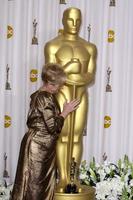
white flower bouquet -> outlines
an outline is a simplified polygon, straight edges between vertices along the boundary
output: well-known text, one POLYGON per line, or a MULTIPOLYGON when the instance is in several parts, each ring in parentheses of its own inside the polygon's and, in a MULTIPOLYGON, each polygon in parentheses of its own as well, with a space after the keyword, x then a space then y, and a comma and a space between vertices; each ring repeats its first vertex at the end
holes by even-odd
POLYGON ((129 161, 128 157, 126 154, 123 159, 119 159, 117 163, 116 164, 112 163, 109 163, 105 160, 103 164, 100 164, 96 163, 94 157, 93 159, 90 163, 89 166, 84 160, 81 164, 80 169, 80 177, 81 183, 87 185, 95 187, 96 191, 96 199, 99 200, 133 200, 133 163, 129 161))
POLYGON ((0 200, 9 200, 10 196, 10 194, 12 190, 13 185, 12 184, 8 185, 7 184, 5 180, 0 180, 0 200))

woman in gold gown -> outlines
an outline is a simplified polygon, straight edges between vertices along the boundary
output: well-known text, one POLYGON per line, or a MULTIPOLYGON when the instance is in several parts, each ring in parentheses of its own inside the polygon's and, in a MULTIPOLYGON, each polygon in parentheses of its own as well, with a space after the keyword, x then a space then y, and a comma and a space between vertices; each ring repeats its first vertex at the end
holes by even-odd
POLYGON ((42 71, 42 76, 43 86, 37 91, 31 95, 31 100, 30 107, 27 120, 28 132, 24 136, 21 143, 20 151, 17 169, 14 185, 11 197, 12 200, 53 200, 54 198, 55 181, 56 157, 56 142, 63 126, 64 120, 68 114, 77 109, 79 104, 79 100, 73 100, 70 102, 65 102, 62 112, 56 99, 56 94, 60 88, 65 83, 66 77, 64 72, 58 64, 47 64, 42 71))

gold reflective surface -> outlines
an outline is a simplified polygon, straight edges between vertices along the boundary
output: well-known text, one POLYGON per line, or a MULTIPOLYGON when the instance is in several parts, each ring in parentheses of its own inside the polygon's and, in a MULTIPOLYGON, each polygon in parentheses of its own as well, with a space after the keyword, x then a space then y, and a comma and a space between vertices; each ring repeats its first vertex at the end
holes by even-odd
POLYGON ((86 125, 87 120, 88 104, 88 86, 92 84, 95 78, 96 62, 96 57, 97 53, 96 46, 80 37, 79 36, 79 32, 82 18, 80 9, 75 8, 69 8, 64 11, 62 20, 64 28, 62 32, 58 36, 52 40, 46 43, 44 50, 45 58, 45 63, 60 63, 67 75, 67 80, 65 86, 59 91, 58 97, 59 103, 62 109, 65 101, 69 101, 76 98, 80 98, 80 105, 78 109, 74 112, 69 115, 66 119, 59 139, 57 143, 56 151, 57 157, 57 163, 59 174, 59 182, 57 188, 57 192, 63 193, 67 184, 70 183, 70 167, 72 158, 74 157, 76 162, 76 173, 75 183, 82 192, 78 179, 77 173, 81 160, 83 150, 83 146, 82 142, 83 138, 83 131, 86 125))
POLYGON ((59 106, 56 99, 54 95, 51 94, 44 91, 39 91, 39 90, 31 95, 31 99, 29 112, 27 121, 28 131, 24 136, 22 140, 21 145, 17 169, 16 176, 12 193, 10 200, 54 200, 55 183, 56 185, 55 174, 55 170, 56 162, 55 164, 56 152, 56 143, 58 136, 59 132, 60 132, 63 125, 64 119, 59 115, 60 111, 59 106))

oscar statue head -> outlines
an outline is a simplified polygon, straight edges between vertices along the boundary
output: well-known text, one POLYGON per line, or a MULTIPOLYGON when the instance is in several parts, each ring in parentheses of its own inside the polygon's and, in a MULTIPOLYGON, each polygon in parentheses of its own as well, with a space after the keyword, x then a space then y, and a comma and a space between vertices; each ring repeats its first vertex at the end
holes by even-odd
POLYGON ((72 7, 71 7, 67 9, 66 9, 63 14, 63 18, 62 21, 64 28, 64 33, 72 34, 73 35, 77 35, 79 33, 81 22, 81 13, 80 9, 72 7))

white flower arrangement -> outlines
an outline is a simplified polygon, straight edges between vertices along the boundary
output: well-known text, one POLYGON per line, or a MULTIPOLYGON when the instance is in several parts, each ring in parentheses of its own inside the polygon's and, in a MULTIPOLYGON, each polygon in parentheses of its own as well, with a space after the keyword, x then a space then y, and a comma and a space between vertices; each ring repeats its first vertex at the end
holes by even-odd
POLYGON ((13 185, 12 184, 8 185, 7 184, 5 180, 0 180, 0 200, 9 200, 10 196, 10 194, 12 190, 13 185))
MULTIPOLYGON (((105 163, 101 164, 96 163, 94 157, 93 159, 90 163, 89 166, 84 160, 81 164, 79 174, 80 179, 81 183, 86 185, 95 187, 96 191, 96 199, 99 200, 133 200, 133 163, 129 161, 128 156, 125 155, 123 159, 119 159, 117 163, 116 164, 105 161, 103 162, 105 163)), ((12 191, 13 185, 14 184, 7 185, 5 180, 0 180, 0 200, 9 200, 11 191, 12 191)))
POLYGON ((84 160, 81 164, 80 169, 80 177, 81 183, 87 185, 95 187, 96 191, 96 199, 99 200, 133 200, 133 163, 129 161, 128 157, 126 154, 123 159, 119 159, 117 163, 116 164, 110 163, 109 164, 106 160, 103 164, 100 164, 96 163, 94 157, 93 159, 90 163, 89 166, 84 160))

